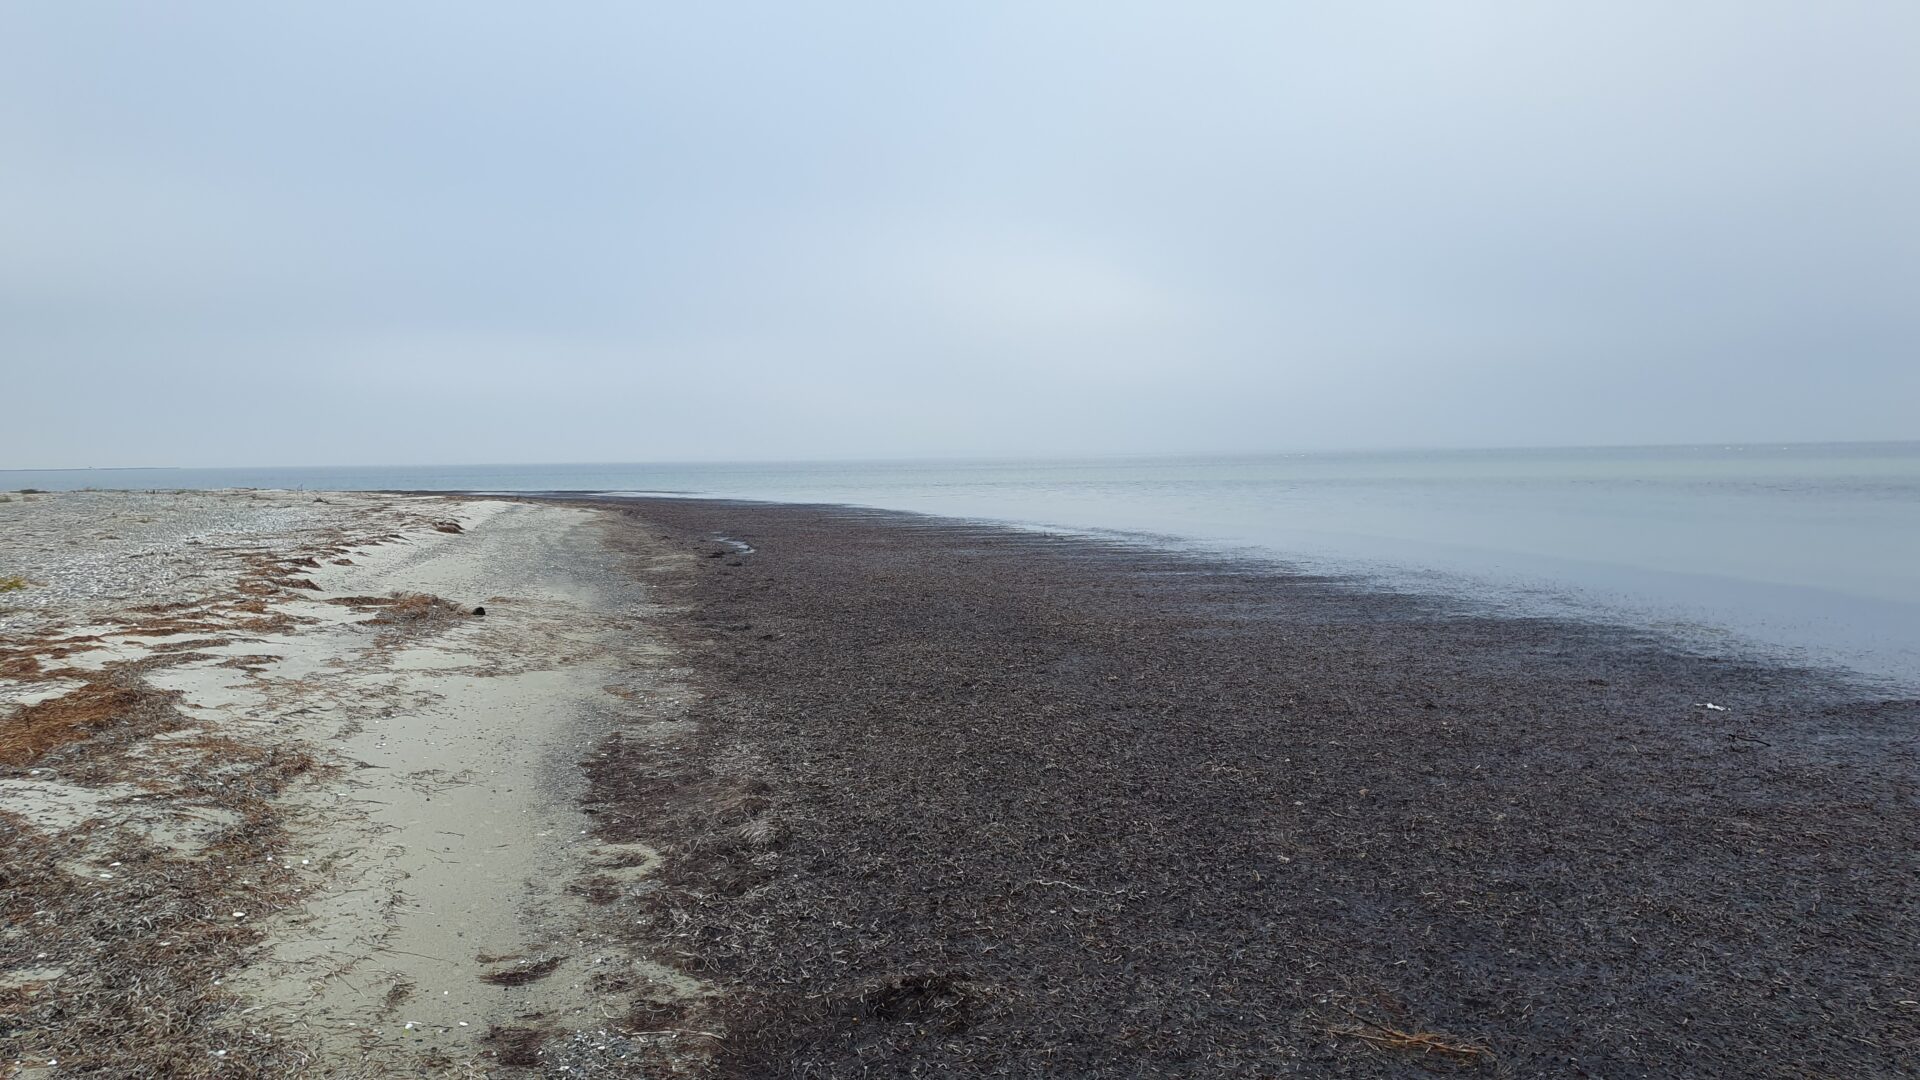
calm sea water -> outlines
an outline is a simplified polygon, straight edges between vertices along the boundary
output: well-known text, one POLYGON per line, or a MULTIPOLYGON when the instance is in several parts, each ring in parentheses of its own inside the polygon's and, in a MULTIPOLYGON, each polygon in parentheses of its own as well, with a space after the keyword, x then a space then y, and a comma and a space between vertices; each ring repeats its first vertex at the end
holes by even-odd
POLYGON ((1078 530, 1151 533, 1169 541, 1234 549, 1319 569, 1353 573, 1527 613, 1574 614, 1650 626, 1718 651, 1757 650, 1795 660, 1844 666, 1897 687, 1920 687, 1920 443, 1355 453, 1040 461, 676 464, 129 470, 0 473, 0 489, 277 487, 315 489, 584 490, 685 494, 864 505, 1078 530))

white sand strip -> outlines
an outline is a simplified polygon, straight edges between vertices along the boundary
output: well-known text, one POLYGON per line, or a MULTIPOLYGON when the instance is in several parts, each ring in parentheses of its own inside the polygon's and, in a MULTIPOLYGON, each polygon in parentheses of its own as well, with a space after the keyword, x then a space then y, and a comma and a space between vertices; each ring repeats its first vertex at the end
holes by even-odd
MULTIPOLYGON (((301 750, 328 766, 275 800, 294 840, 272 860, 296 873, 302 901, 277 913, 221 913, 258 920, 268 938, 245 970, 206 973, 242 999, 226 1019, 235 1046, 291 1040, 320 1055, 312 1075, 471 1075, 493 1064, 483 1034, 496 1027, 562 1032, 605 1030, 640 1002, 682 1000, 703 990, 685 977, 633 956, 600 928, 586 888, 643 891, 656 858, 641 848, 609 849, 588 839, 579 765, 615 729, 630 739, 672 727, 679 695, 647 630, 647 598, 600 540, 601 512, 516 502, 299 493, 62 496, 28 512, 10 555, 49 590, 12 612, 16 658, 28 632, 52 643, 92 630, 109 634, 46 663, 80 673, 176 648, 191 657, 143 672, 152 688, 174 692, 190 728, 153 736, 129 748, 147 772, 218 767, 169 750, 214 735, 301 750), (246 630, 208 629, 199 609, 138 616, 149 629, 128 630, 123 612, 241 597, 261 562, 319 556, 292 572, 320 588, 278 586, 246 630), (424 593, 456 604, 416 623, 336 600, 424 593), (58 535, 79 529, 137 544, 145 557, 108 559, 83 542, 63 558, 58 535)), ((235 823, 162 790, 147 791, 127 810, 128 787, 68 778, 46 767, 0 778, 0 810, 53 837, 77 832, 105 818, 192 858, 206 836, 235 823)), ((0 714, 79 684, 42 677, 0 682, 0 714)), ((25 974, 58 993, 59 968, 25 974)))
MULTIPOLYGON (((639 975, 660 999, 698 992, 684 977, 633 961, 592 931, 589 907, 570 888, 606 858, 585 840, 589 822, 576 805, 582 786, 578 764, 616 724, 632 732, 633 698, 660 690, 635 683, 659 662, 644 631, 645 603, 598 542, 594 511, 482 501, 458 508, 468 533, 419 538, 417 545, 377 549, 357 565, 316 574, 327 596, 427 592, 487 611, 435 635, 384 641, 359 626, 341 626, 272 645, 285 656, 259 679, 306 736, 330 744, 359 765, 343 781, 306 797, 312 847, 297 854, 324 868, 333 886, 275 928, 271 957, 240 978, 239 986, 328 1043, 399 1043, 460 1058, 475 1054, 474 1038, 490 1026, 529 1024, 572 1029, 602 1024, 628 1004, 594 992, 594 975, 639 975), (521 977, 548 972, 519 986, 486 981, 487 976, 521 977)), ((310 603, 296 609, 314 616, 327 604, 310 603)))

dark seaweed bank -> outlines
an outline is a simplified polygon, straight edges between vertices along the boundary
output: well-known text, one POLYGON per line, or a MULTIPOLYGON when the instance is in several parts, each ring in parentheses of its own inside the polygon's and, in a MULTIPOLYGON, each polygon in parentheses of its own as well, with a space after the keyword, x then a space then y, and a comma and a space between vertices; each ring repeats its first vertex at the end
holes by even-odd
POLYGON ((632 900, 638 934, 674 943, 664 954, 721 990, 710 1017, 636 1017, 651 1027, 704 1023, 722 1075, 746 1077, 1543 1076, 1592 1077, 1893 1077, 1920 1073, 1920 825, 1915 744, 1920 702, 1879 700, 1821 673, 1698 656, 1616 628, 1466 614, 1445 604, 1262 567, 908 515, 681 500, 624 502, 627 537, 697 692, 691 733, 667 742, 618 741, 592 762, 590 807, 611 839, 647 839, 667 851, 659 889, 632 900))

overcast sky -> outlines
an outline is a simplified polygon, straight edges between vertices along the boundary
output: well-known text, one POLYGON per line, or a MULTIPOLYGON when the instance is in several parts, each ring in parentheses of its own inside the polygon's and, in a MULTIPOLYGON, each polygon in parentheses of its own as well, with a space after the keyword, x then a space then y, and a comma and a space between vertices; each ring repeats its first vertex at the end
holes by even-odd
POLYGON ((1155 3, 864 4, 108 3, 0 3, 0 466, 239 465, 1142 453, 1168 451, 1920 438, 1920 3, 1155 3))

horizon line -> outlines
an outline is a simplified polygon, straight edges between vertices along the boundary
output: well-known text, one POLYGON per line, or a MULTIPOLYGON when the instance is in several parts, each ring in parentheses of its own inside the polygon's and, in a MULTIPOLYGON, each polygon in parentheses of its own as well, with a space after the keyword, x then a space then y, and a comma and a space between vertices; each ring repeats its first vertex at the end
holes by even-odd
POLYGON ((965 454, 910 456, 753 458, 688 458, 676 459, 392 462, 232 465, 108 465, 104 466, 0 467, 0 473, 26 473, 239 470, 608 466, 766 465, 1014 462, 1318 456, 1349 454, 1446 453, 1655 449, 1734 449, 1845 446, 1883 446, 1920 444, 1920 438, 1898 439, 1729 441, 1638 443, 1591 443, 1540 445, 1423 445, 1271 450, 1204 450, 993 455, 965 454))

